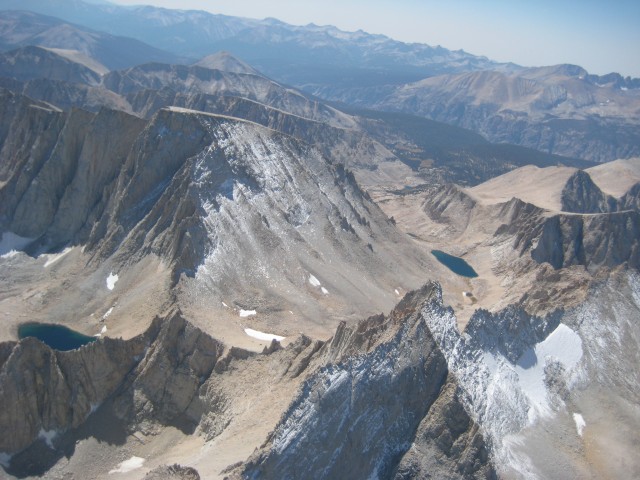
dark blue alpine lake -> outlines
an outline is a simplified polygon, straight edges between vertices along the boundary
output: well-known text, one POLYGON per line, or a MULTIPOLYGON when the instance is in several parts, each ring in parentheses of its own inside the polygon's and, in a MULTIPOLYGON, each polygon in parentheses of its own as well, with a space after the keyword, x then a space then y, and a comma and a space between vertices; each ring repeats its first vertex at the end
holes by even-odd
POLYGON ((96 340, 96 338, 84 335, 61 325, 36 323, 27 323, 19 326, 18 331, 18 335, 20 339, 28 337, 35 337, 53 349, 63 351, 73 350, 96 340))
POLYGON ((458 275, 470 278, 479 277, 476 272, 466 261, 461 258, 453 256, 439 250, 432 250, 431 252, 436 258, 440 262, 446 266, 452 271, 458 275))

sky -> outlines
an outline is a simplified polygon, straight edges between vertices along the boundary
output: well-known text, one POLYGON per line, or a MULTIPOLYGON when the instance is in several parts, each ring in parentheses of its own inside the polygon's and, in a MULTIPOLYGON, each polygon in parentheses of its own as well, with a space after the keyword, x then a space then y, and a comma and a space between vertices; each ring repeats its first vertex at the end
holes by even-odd
POLYGON ((344 30, 353 31, 361 29, 367 32, 384 34, 397 40, 438 45, 454 50, 462 49, 470 53, 503 62, 511 61, 526 66, 536 66, 570 63, 580 65, 596 75, 617 72, 625 76, 640 77, 640 0, 365 0, 154 0, 111 0, 122 5, 147 4, 171 8, 206 10, 215 13, 253 18, 273 17, 291 24, 302 25, 313 23, 320 25, 334 25, 344 30))

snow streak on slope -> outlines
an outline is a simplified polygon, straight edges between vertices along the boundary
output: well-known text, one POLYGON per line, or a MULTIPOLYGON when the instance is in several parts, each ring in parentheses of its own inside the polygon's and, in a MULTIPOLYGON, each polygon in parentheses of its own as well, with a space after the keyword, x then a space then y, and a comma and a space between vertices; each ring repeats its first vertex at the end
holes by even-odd
MULTIPOLYGON (((574 414, 565 407, 576 398, 571 392, 603 387, 633 403, 637 401, 639 382, 633 366, 637 360, 640 331, 636 321, 640 314, 640 278, 636 272, 625 272, 620 278, 616 278, 594 288, 592 297, 580 307, 562 314, 560 323, 541 341, 533 335, 533 330, 520 329, 520 338, 515 339, 523 349, 516 362, 511 361, 500 346, 506 333, 500 329, 477 329, 474 337, 467 333, 460 335, 452 311, 430 304, 422 313, 446 357, 450 370, 458 377, 467 406, 486 433, 492 445, 497 465, 514 470, 526 478, 544 477, 544 460, 538 452, 523 448, 529 428, 551 419, 556 423, 566 417, 566 424, 573 426, 567 433, 582 436, 585 424, 582 414, 574 414), (564 393, 559 392, 558 385, 562 386, 564 393)), ((491 326, 498 316, 485 311, 477 311, 469 325, 481 323, 491 326)), ((531 323, 540 322, 544 319, 531 319, 531 323)), ((523 314, 513 310, 514 317, 523 314)))
MULTIPOLYGON (((393 225, 356 183, 353 175, 340 164, 331 162, 316 149, 293 138, 252 123, 220 116, 172 111, 170 115, 189 115, 192 123, 203 129, 207 144, 189 160, 189 172, 181 171, 182 178, 188 178, 187 194, 195 208, 193 216, 203 228, 190 235, 198 235, 196 244, 203 247, 202 258, 195 262, 195 286, 188 292, 190 304, 202 310, 216 296, 218 300, 233 299, 241 309, 261 311, 260 322, 265 322, 269 315, 282 326, 287 320, 274 313, 291 310, 305 319, 326 322, 325 308, 330 307, 345 318, 363 310, 372 314, 392 307, 395 299, 390 293, 390 285, 417 286, 424 280, 424 256, 393 225), (319 286, 309 280, 311 271, 319 286)), ((301 329, 291 321, 290 328, 301 329)), ((288 334, 290 329, 283 329, 281 333, 288 334)))

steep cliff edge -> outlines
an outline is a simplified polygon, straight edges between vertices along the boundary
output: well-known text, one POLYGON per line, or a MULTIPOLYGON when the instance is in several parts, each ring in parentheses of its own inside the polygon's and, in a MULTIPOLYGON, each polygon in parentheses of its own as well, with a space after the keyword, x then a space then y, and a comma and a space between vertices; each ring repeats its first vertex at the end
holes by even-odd
MULTIPOLYGON (((157 319, 145 334, 128 341, 104 339, 77 350, 63 353, 54 351, 34 339, 2 344, 3 362, 0 373, 0 392, 3 404, 12 406, 0 416, 0 427, 17 433, 2 440, 3 462, 12 455, 18 460, 8 470, 16 475, 43 473, 52 466, 24 459, 39 439, 53 452, 63 455, 64 445, 74 441, 75 430, 92 421, 91 416, 98 408, 100 417, 124 426, 127 432, 152 441, 170 426, 190 435, 197 431, 204 439, 216 441, 221 449, 238 434, 253 438, 242 418, 255 417, 254 408, 260 408, 267 424, 273 419, 275 427, 260 450, 253 454, 244 466, 235 468, 233 475, 279 478, 313 475, 328 478, 347 472, 359 478, 373 474, 404 479, 439 474, 452 478, 493 478, 493 468, 481 434, 461 403, 455 378, 448 373, 445 360, 420 315, 420 309, 432 303, 442 306, 441 291, 434 283, 405 297, 388 318, 376 315, 351 327, 342 324, 328 343, 314 342, 303 336, 284 349, 275 342, 261 355, 229 348, 188 323, 177 310, 157 319), (264 395, 281 397, 269 407, 255 402, 266 400, 264 395), (282 412, 281 421, 275 426, 275 416, 282 412), (244 402, 236 396, 245 389, 244 402)), ((159 475, 194 475, 192 470, 164 467, 153 470, 159 475)))
POLYGON ((633 365, 637 362, 640 333, 636 319, 640 311, 639 276, 634 269, 620 269, 604 280, 592 283, 586 300, 573 308, 559 309, 550 315, 536 317, 515 306, 496 313, 479 311, 472 317, 464 334, 458 332, 454 316, 432 304, 422 310, 422 315, 447 359, 448 367, 458 380, 463 403, 482 427, 495 459, 499 474, 511 478, 557 478, 561 477, 600 478, 604 475, 622 476, 637 475, 640 466, 631 453, 638 438, 637 384, 640 380, 633 365))
POLYGON ((48 248, 61 246, 71 241, 79 241, 87 236, 92 224, 101 214, 113 180, 117 177, 134 138, 141 132, 145 122, 122 112, 105 109, 96 114, 76 109, 65 113, 22 96, 3 91, 0 102, 3 111, 0 144, 0 230, 12 232, 20 236, 35 239, 48 248), (117 142, 112 142, 115 135, 117 142))
POLYGON ((152 336, 152 332, 127 342, 108 338, 88 345, 78 350, 67 352, 55 351, 36 339, 29 337, 17 343, 2 344, 12 349, 0 372, 0 401, 3 406, 0 419, 3 431, 11 431, 13 435, 5 435, 0 441, 0 451, 9 454, 15 454, 32 444, 39 436, 44 438, 80 426, 86 419, 108 396, 112 395, 139 360, 152 336))
POLYGON ((297 396, 265 443, 234 476, 240 478, 299 478, 309 476, 317 478, 335 478, 340 475, 355 478, 420 478, 424 475, 443 475, 449 478, 492 478, 493 471, 481 434, 465 412, 456 395, 456 380, 448 375, 445 360, 420 315, 420 308, 432 303, 442 305, 441 291, 436 284, 428 284, 419 291, 407 295, 387 318, 382 316, 372 317, 352 327, 340 326, 333 338, 323 346, 314 362, 316 368, 303 383, 297 396))

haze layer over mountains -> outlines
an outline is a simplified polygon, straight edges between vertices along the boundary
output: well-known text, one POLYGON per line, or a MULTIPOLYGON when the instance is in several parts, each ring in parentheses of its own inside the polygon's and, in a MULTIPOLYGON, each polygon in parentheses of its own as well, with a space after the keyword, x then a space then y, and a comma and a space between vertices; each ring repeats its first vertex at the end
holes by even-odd
POLYGON ((617 74, 595 76, 574 65, 525 68, 442 48, 398 42, 380 35, 184 11, 81 2, 0 0, 0 432, 0 463, 7 478, 117 478, 140 479, 255 478, 632 478, 640 475, 636 452, 639 439, 640 249, 640 82, 617 74), (67 352, 19 332, 33 323, 64 325, 95 340, 67 352), (475 276, 456 269, 461 261, 475 276))

